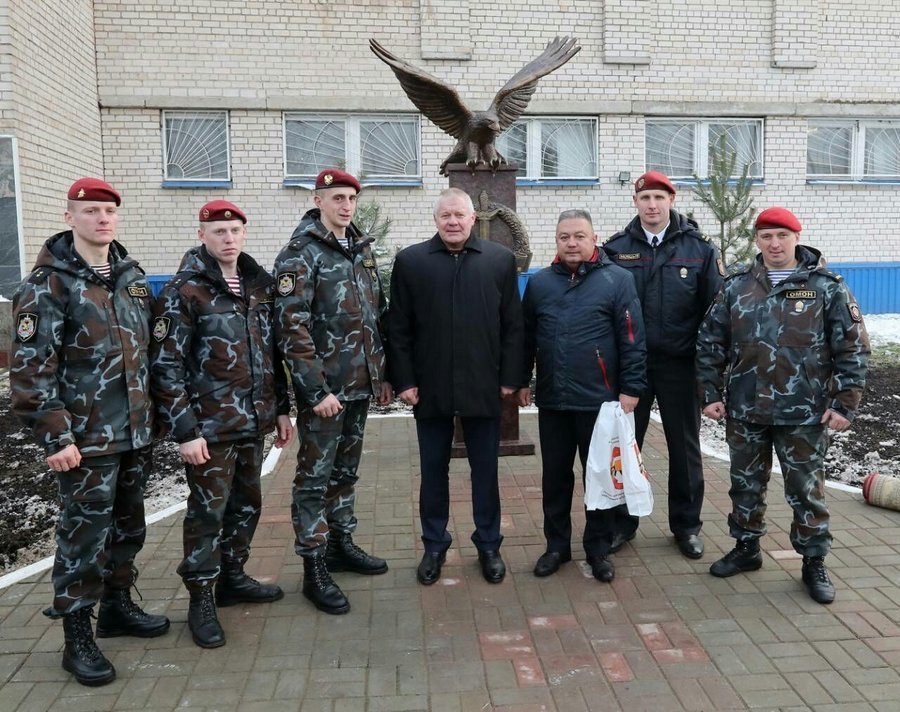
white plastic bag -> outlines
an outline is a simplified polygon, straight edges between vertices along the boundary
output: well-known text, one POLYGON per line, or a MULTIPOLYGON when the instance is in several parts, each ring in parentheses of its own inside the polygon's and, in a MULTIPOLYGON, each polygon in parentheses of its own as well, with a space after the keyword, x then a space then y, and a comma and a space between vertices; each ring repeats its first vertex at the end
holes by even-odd
POLYGON ((585 480, 585 505, 588 510, 607 509, 626 503, 629 514, 635 516, 646 516, 651 513, 653 504, 652 491, 644 469, 634 434, 634 419, 632 413, 625 414, 618 402, 606 402, 601 408, 594 427, 586 465, 585 480))

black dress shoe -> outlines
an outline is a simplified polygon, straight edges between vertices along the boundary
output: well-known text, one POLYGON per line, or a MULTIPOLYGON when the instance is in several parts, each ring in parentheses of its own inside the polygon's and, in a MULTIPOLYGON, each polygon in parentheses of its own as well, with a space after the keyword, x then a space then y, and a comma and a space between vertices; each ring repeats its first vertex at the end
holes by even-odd
POLYGON ((698 534, 688 534, 686 535, 676 535, 675 538, 677 545, 683 555, 690 559, 699 559, 703 556, 704 550, 704 546, 702 540, 698 534))
POLYGON ((506 567, 500 555, 499 551, 495 550, 489 551, 480 551, 478 555, 483 577, 488 583, 499 583, 504 579, 506 571, 506 567))
POLYGON ((423 585, 429 585, 433 584, 440 578, 442 565, 445 561, 446 556, 446 552, 425 552, 420 563, 417 568, 416 576, 418 581, 423 585))
POLYGON ((626 535, 622 533, 616 533, 613 538, 610 548, 610 553, 616 553, 628 542, 635 538, 636 532, 632 531, 630 534, 626 535))
POLYGON ((610 582, 614 579, 615 571, 613 563, 605 556, 589 556, 587 562, 591 567, 593 576, 598 580, 604 582, 610 582))
POLYGON ((561 564, 571 560, 571 555, 562 553, 555 551, 547 551, 540 556, 534 568, 534 575, 538 577, 544 577, 549 576, 555 573, 559 570, 561 564))

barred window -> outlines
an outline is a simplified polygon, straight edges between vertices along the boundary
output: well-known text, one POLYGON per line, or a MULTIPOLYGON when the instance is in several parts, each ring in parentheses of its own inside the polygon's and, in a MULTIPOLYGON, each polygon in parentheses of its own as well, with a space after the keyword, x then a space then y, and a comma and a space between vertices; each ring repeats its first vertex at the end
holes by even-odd
POLYGON ((421 182, 420 153, 420 124, 418 115, 355 115, 286 113, 284 117, 284 146, 285 180, 310 181, 325 167, 343 168, 369 183, 421 182))
POLYGON ((228 113, 223 111, 166 111, 162 113, 163 133, 164 180, 171 183, 203 181, 230 182, 229 136, 228 113))
POLYGON ((900 179, 900 122, 892 121, 832 120, 809 120, 807 139, 807 176, 811 179, 830 179, 843 181, 890 180, 900 179))
POLYGON ((695 174, 702 179, 708 177, 711 153, 724 135, 726 147, 737 154, 734 178, 740 177, 745 165, 749 165, 748 178, 763 179, 763 121, 759 119, 647 119, 645 126, 645 160, 647 169, 660 171, 674 179, 692 179, 695 174))
POLYGON ((524 180, 596 180, 598 176, 597 141, 597 120, 592 118, 547 117, 529 117, 515 122, 496 141, 497 148, 506 159, 518 165, 517 178, 524 180))

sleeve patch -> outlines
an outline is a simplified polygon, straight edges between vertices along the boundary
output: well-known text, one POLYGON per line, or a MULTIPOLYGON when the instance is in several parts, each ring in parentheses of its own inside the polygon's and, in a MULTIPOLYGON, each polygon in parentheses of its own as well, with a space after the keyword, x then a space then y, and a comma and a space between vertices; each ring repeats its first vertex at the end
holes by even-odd
POLYGON ((169 334, 172 321, 170 317, 161 316, 155 320, 152 332, 153 337, 157 342, 161 342, 166 339, 169 334))
POLYGON ((30 312, 21 312, 18 317, 16 328, 16 336, 18 341, 22 343, 26 342, 33 338, 37 332, 37 326, 39 318, 38 314, 30 312))
POLYGON ((140 286, 132 285, 128 287, 128 292, 130 296, 135 297, 143 297, 145 298, 149 296, 149 292, 147 286, 140 286))
POLYGON ((851 320, 856 323, 860 323, 862 320, 862 316, 861 311, 856 303, 852 303, 848 305, 848 309, 850 314, 851 320))
POLYGON ((290 295, 294 292, 296 281, 296 274, 289 272, 279 273, 277 277, 277 291, 279 295, 284 296, 290 295))

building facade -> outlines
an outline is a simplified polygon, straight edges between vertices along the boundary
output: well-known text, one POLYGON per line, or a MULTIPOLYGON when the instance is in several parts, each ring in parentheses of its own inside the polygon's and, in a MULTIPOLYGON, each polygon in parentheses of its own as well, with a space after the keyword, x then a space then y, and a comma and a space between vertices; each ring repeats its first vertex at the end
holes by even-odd
POLYGON ((500 139, 501 150, 519 163, 518 211, 531 236, 535 267, 551 260, 556 215, 565 208, 588 208, 602 237, 613 233, 633 217, 631 182, 649 167, 664 170, 679 183, 678 209, 692 214, 709 234, 715 230, 712 218, 690 191, 694 175, 706 175, 710 146, 723 139, 750 167, 756 208, 785 204, 804 221, 804 239, 838 263, 900 262, 900 237, 885 231, 900 215, 900 16, 889 3, 860 3, 853 0, 657 0, 529 0, 483 3, 470 0, 195 0, 49 0, 42 2, 0 1, 0 164, 4 137, 12 145, 19 221, 16 245, 22 269, 31 264, 44 238, 60 228, 64 189, 78 175, 102 175, 123 192, 121 238, 150 274, 170 274, 196 238, 196 208, 211 198, 228 198, 248 212, 249 252, 269 263, 311 202, 311 180, 320 167, 337 163, 363 176, 362 202, 375 201, 392 221, 391 242, 398 248, 433 235, 432 206, 445 181, 436 170, 455 142, 418 114, 389 69, 368 50, 372 36, 393 52, 452 85, 472 109, 486 109, 498 88, 557 35, 576 35, 583 49, 571 62, 541 81, 524 118, 500 139))

